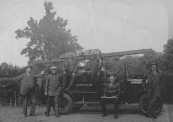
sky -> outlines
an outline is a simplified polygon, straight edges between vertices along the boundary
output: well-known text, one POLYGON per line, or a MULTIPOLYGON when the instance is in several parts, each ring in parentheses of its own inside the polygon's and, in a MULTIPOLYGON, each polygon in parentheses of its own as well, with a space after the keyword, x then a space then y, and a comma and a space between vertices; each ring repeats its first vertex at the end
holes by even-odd
MULTIPOLYGON (((163 45, 166 44, 168 39, 173 37, 173 10, 172 12, 173 4, 173 0, 51 0, 46 2, 52 2, 54 9, 57 13, 57 15, 68 21, 67 29, 71 29, 72 35, 77 36, 78 42, 85 49, 100 49, 104 53, 113 52, 151 48, 158 52, 163 52, 163 45)), ((28 58, 20 54, 23 48, 25 48, 29 40, 25 39, 16 39, 15 31, 19 29, 23 29, 27 26, 27 22, 29 19, 31 17, 39 21, 45 14, 44 4, 45 0, 1 0, 0 3, 0 63, 4 62, 11 63, 14 65, 23 66, 27 65, 28 58)))

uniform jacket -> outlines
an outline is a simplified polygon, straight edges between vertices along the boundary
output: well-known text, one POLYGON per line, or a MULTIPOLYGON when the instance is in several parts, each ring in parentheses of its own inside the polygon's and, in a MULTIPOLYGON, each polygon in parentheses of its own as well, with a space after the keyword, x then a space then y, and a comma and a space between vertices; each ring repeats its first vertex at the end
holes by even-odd
POLYGON ((91 71, 95 73, 99 73, 97 72, 101 71, 100 61, 99 63, 99 61, 95 59, 96 60, 91 60, 87 62, 85 67, 85 71, 91 71))
POLYGON ((45 92, 47 92, 47 95, 50 96, 55 96, 60 95, 62 87, 62 82, 60 82, 60 77, 63 75, 57 74, 54 75, 50 74, 46 77, 45 92))
POLYGON ((65 71, 68 73, 66 74, 77 73, 78 67, 77 61, 73 60, 71 60, 71 63, 68 59, 67 62, 66 60, 62 68, 64 72, 65 71))
POLYGON ((155 75, 154 72, 150 72, 148 75, 148 85, 147 96, 150 98, 154 96, 156 96, 160 97, 161 87, 160 89, 161 85, 162 81, 163 81, 163 77, 162 72, 158 70, 159 71, 156 71, 155 75))
POLYGON ((104 95, 109 96, 115 96, 119 93, 121 92, 121 88, 119 83, 117 82, 114 83, 116 84, 110 84, 110 83, 106 86, 105 87, 104 91, 104 95))
POLYGON ((40 75, 34 75, 31 73, 28 77, 27 73, 24 73, 20 75, 13 79, 17 80, 21 80, 21 82, 20 91, 21 95, 25 95, 27 91, 29 88, 33 88, 35 84, 34 83, 34 79, 37 78, 42 77, 41 73, 40 75))

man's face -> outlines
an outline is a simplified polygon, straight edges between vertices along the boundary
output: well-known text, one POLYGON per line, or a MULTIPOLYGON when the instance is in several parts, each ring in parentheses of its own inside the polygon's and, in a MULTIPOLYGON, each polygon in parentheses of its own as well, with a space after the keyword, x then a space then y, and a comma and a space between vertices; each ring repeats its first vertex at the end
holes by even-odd
POLYGON ((52 69, 51 71, 53 75, 54 74, 56 73, 56 69, 52 69))
POLYGON ((156 65, 152 65, 151 67, 152 71, 155 71, 156 69, 156 65))
POLYGON ((113 83, 114 83, 114 78, 115 80, 114 76, 111 76, 109 79, 110 82, 113 83))
POLYGON ((92 61, 95 57, 93 54, 91 57, 92 61))
POLYGON ((73 59, 73 57, 71 55, 69 58, 69 61, 72 61, 73 59))
POLYGON ((31 67, 27 67, 26 70, 27 73, 31 73, 31 69, 32 71, 31 67))

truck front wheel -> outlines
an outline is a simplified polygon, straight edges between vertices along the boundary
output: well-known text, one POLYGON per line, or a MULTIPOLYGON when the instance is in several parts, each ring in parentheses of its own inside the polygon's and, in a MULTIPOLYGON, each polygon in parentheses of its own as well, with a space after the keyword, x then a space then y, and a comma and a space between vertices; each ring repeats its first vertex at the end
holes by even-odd
POLYGON ((59 113, 62 114, 66 114, 70 113, 71 109, 72 111, 73 103, 72 98, 70 97, 71 96, 65 93, 63 93, 63 96, 62 94, 59 106, 59 113))

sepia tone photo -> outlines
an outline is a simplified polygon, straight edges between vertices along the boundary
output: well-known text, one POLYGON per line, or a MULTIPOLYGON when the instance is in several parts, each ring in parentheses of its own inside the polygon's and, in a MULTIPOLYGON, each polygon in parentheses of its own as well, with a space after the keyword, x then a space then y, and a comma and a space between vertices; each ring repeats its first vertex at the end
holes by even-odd
POLYGON ((173 122, 173 9, 173 0, 1 0, 0 3, 0 122, 114 122, 173 122))

